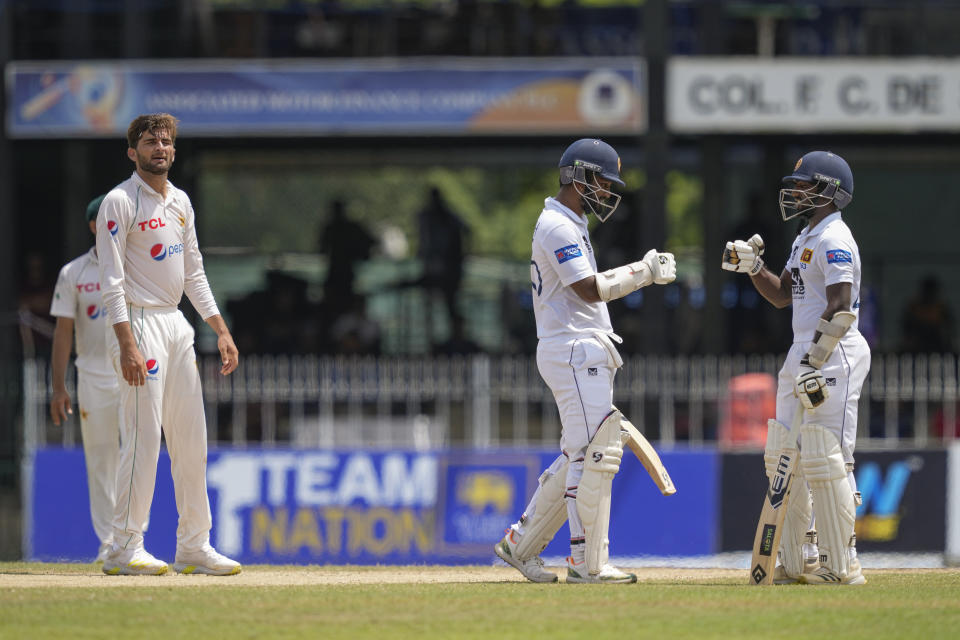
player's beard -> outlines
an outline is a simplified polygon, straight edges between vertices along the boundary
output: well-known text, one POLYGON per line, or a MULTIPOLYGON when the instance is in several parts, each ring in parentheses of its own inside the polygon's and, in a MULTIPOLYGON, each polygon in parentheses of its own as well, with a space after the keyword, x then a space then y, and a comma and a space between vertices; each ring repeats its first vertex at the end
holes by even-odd
POLYGON ((164 159, 164 161, 159 163, 154 161, 151 157, 137 152, 137 167, 142 171, 156 175, 165 176, 168 174, 169 170, 173 163, 174 159, 172 156, 164 159))

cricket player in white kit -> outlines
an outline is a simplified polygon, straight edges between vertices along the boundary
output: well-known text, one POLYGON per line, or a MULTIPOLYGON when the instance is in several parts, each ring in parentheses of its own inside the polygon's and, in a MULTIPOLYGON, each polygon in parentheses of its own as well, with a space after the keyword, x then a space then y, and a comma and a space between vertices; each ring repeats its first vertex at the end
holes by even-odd
MULTIPOLYGON (((60 270, 49 314, 57 318, 52 349, 52 391, 50 410, 52 421, 58 426, 73 414, 70 396, 64 384, 74 333, 76 338, 77 399, 86 467, 91 518, 95 532, 100 542, 96 560, 102 563, 110 549, 113 537, 113 520, 116 486, 116 473, 120 439, 118 422, 119 392, 117 377, 106 357, 106 314, 103 307, 96 247, 68 263, 60 270)), ((86 219, 92 233, 96 233, 96 216, 104 195, 89 202, 86 211, 86 219)))
POLYGON ((533 582, 557 582, 557 575, 544 569, 539 555, 566 520, 570 523, 571 555, 567 559, 567 583, 633 583, 637 577, 609 565, 608 536, 611 485, 622 458, 621 423, 625 419, 612 403, 614 376, 623 362, 614 344, 622 341, 613 331, 606 303, 650 284, 667 284, 676 278, 674 255, 650 250, 641 261, 599 273, 589 236, 587 214, 592 212, 602 223, 618 207, 620 196, 611 192, 614 184, 622 185, 619 156, 609 144, 595 139, 580 139, 569 146, 560 159, 560 189, 555 197, 547 199, 534 231, 532 246, 531 280, 538 339, 537 358, 539 372, 554 394, 562 422, 561 454, 541 475, 539 485, 520 520, 512 525, 495 548, 496 554, 533 582))
POLYGON ((779 309, 792 304, 793 342, 779 375, 776 420, 769 421, 765 460, 770 476, 798 403, 802 403, 804 419, 799 427, 800 458, 781 538, 780 562, 775 578, 776 583, 802 582, 808 584, 865 584, 856 551, 854 530, 856 505, 859 500, 853 471, 859 397, 872 359, 868 344, 857 328, 862 263, 856 243, 840 212, 852 199, 854 184, 851 170, 843 158, 827 151, 812 151, 799 159, 792 174, 784 177, 779 202, 784 221, 799 216, 808 222, 794 241, 787 263, 779 277, 765 268, 761 256, 765 245, 760 235, 727 243, 721 266, 726 270, 748 273, 758 292, 779 309), (816 537, 819 547, 819 566, 804 562, 803 545, 812 541, 807 532, 816 513, 816 537))
POLYGON ((238 352, 207 283, 196 235, 194 211, 188 196, 166 179, 175 156, 176 119, 168 114, 152 114, 135 118, 128 130, 128 157, 137 165, 134 174, 107 194, 97 219, 97 248, 100 259, 100 280, 103 300, 112 330, 107 331, 107 349, 116 373, 122 377, 120 425, 122 436, 113 527, 113 546, 102 567, 106 574, 164 574, 169 567, 144 550, 142 524, 150 512, 163 427, 170 459, 179 519, 174 569, 179 572, 229 575, 241 572, 240 564, 216 552, 208 542, 212 522, 206 484, 206 426, 194 346, 194 331, 177 307, 184 292, 200 315, 216 331, 224 376, 238 366, 238 352))

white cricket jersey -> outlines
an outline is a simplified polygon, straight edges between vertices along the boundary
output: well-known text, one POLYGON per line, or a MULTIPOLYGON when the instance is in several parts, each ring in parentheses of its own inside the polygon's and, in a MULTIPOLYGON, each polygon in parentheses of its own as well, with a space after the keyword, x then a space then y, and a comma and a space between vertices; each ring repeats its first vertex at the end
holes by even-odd
POLYGON ((60 271, 55 288, 50 310, 50 315, 74 320, 77 357, 75 363, 78 370, 86 374, 108 377, 115 375, 106 356, 105 333, 105 321, 106 315, 103 304, 99 279, 97 252, 92 247, 88 252, 66 264, 60 271))
POLYGON ((589 303, 584 301, 569 285, 597 273, 596 261, 590 240, 586 218, 580 216, 553 198, 546 198, 544 208, 535 227, 532 244, 531 276, 533 303, 539 339, 576 336, 583 334, 593 335, 598 332, 613 334, 607 306, 604 302, 589 303))
POLYGON ((184 292, 204 320, 219 312, 205 274, 196 235, 194 210, 186 193, 167 183, 167 195, 165 199, 134 172, 132 176, 109 192, 101 205, 97 219, 97 246, 100 259, 100 278, 104 305, 109 313, 111 325, 128 320, 126 307, 128 303, 146 308, 177 307, 184 292))
MULTIPOLYGON (((812 341, 819 321, 827 305, 826 286, 844 282, 851 283, 851 311, 859 317, 861 270, 861 261, 857 245, 848 226, 843 222, 840 212, 835 212, 822 220, 812 231, 807 227, 795 239, 785 269, 789 270, 792 278, 792 323, 795 343, 812 341)), ((859 334, 857 318, 843 339, 851 339, 859 334)))

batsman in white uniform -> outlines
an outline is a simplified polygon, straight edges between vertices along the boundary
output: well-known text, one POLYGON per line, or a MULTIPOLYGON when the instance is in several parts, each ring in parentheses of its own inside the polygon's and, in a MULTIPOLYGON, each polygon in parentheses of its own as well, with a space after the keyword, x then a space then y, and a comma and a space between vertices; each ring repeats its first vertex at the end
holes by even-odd
POLYGON ((765 245, 760 235, 727 243, 722 262, 723 269, 749 274, 758 292, 779 309, 791 305, 794 340, 779 375, 776 420, 769 420, 765 459, 769 477, 791 428, 799 429, 800 458, 781 538, 780 562, 775 575, 776 583, 837 584, 865 584, 855 547, 855 510, 859 499, 853 472, 859 397, 871 362, 870 348, 857 328, 861 275, 861 261, 857 245, 840 211, 851 202, 854 188, 852 172, 843 157, 824 151, 811 151, 799 159, 792 174, 783 178, 784 187, 780 192, 780 210, 785 221, 799 216, 807 222, 793 243, 787 263, 779 277, 764 267, 761 256, 765 245), (820 563, 805 561, 803 546, 818 544, 820 563), (790 425, 799 401, 803 407, 801 424, 790 425), (811 531, 815 512, 816 531, 811 531))
POLYGON ((169 567, 144 550, 142 525, 148 516, 154 491, 162 428, 170 458, 179 520, 174 568, 177 572, 228 575, 240 572, 240 564, 216 552, 208 541, 212 522, 206 483, 207 444, 205 418, 194 345, 194 331, 177 307, 185 292, 200 316, 216 331, 224 376, 238 366, 238 351, 215 302, 204 271, 196 235, 194 211, 188 196, 166 179, 175 156, 176 119, 168 114, 153 114, 136 117, 128 128, 128 156, 137 166, 131 177, 106 194, 97 219, 97 248, 100 259, 100 284, 111 330, 107 330, 107 349, 113 366, 121 381, 120 429, 122 434, 113 525, 113 546, 102 567, 106 574, 164 574, 169 567))
POLYGON ((612 478, 618 472, 622 453, 620 422, 627 420, 612 404, 614 376, 623 362, 614 344, 621 341, 612 328, 606 303, 650 284, 667 284, 676 278, 675 256, 651 249, 641 261, 599 273, 589 236, 587 214, 592 212, 602 223, 619 205, 620 196, 612 192, 613 184, 622 185, 619 156, 609 144, 595 139, 581 139, 568 146, 560 160, 560 189, 555 197, 547 199, 532 236, 531 282, 538 339, 537 364, 558 405, 562 427, 561 454, 541 475, 538 486, 520 520, 512 525, 495 548, 496 554, 533 582, 557 582, 557 574, 545 570, 539 555, 566 520, 570 525, 571 555, 567 559, 567 583, 636 583, 636 576, 609 565, 608 536, 612 478))
MULTIPOLYGON (((60 270, 49 314, 57 317, 52 350, 52 391, 50 410, 52 421, 58 426, 73 414, 72 402, 65 384, 66 371, 74 335, 76 339, 77 399, 86 467, 91 518, 95 532, 100 542, 96 560, 101 563, 109 552, 113 537, 112 523, 115 503, 116 473, 120 439, 118 422, 119 388, 116 375, 106 359, 106 324, 99 280, 99 271, 96 246, 69 263, 60 270)), ((100 196, 89 203, 86 209, 86 219, 92 233, 96 234, 96 216, 104 196, 100 196)))

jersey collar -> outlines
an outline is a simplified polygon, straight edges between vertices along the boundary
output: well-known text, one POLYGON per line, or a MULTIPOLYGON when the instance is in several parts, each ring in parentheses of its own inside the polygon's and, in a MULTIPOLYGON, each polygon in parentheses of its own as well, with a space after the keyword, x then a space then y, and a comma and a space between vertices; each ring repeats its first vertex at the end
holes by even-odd
MULTIPOLYGON (((136 183, 143 188, 146 192, 151 194, 158 198, 163 199, 163 197, 157 192, 134 170, 132 176, 136 183)), ((168 179, 167 184, 167 198, 172 197, 173 185, 168 179)))
POLYGON ((582 217, 559 201, 552 197, 547 197, 545 200, 545 207, 552 209, 561 213, 579 226, 586 228, 587 226, 587 219, 582 217))
POLYGON ((841 219, 841 211, 836 211, 823 218, 812 231, 808 229, 805 233, 805 237, 814 237, 819 235, 833 222, 841 219))

